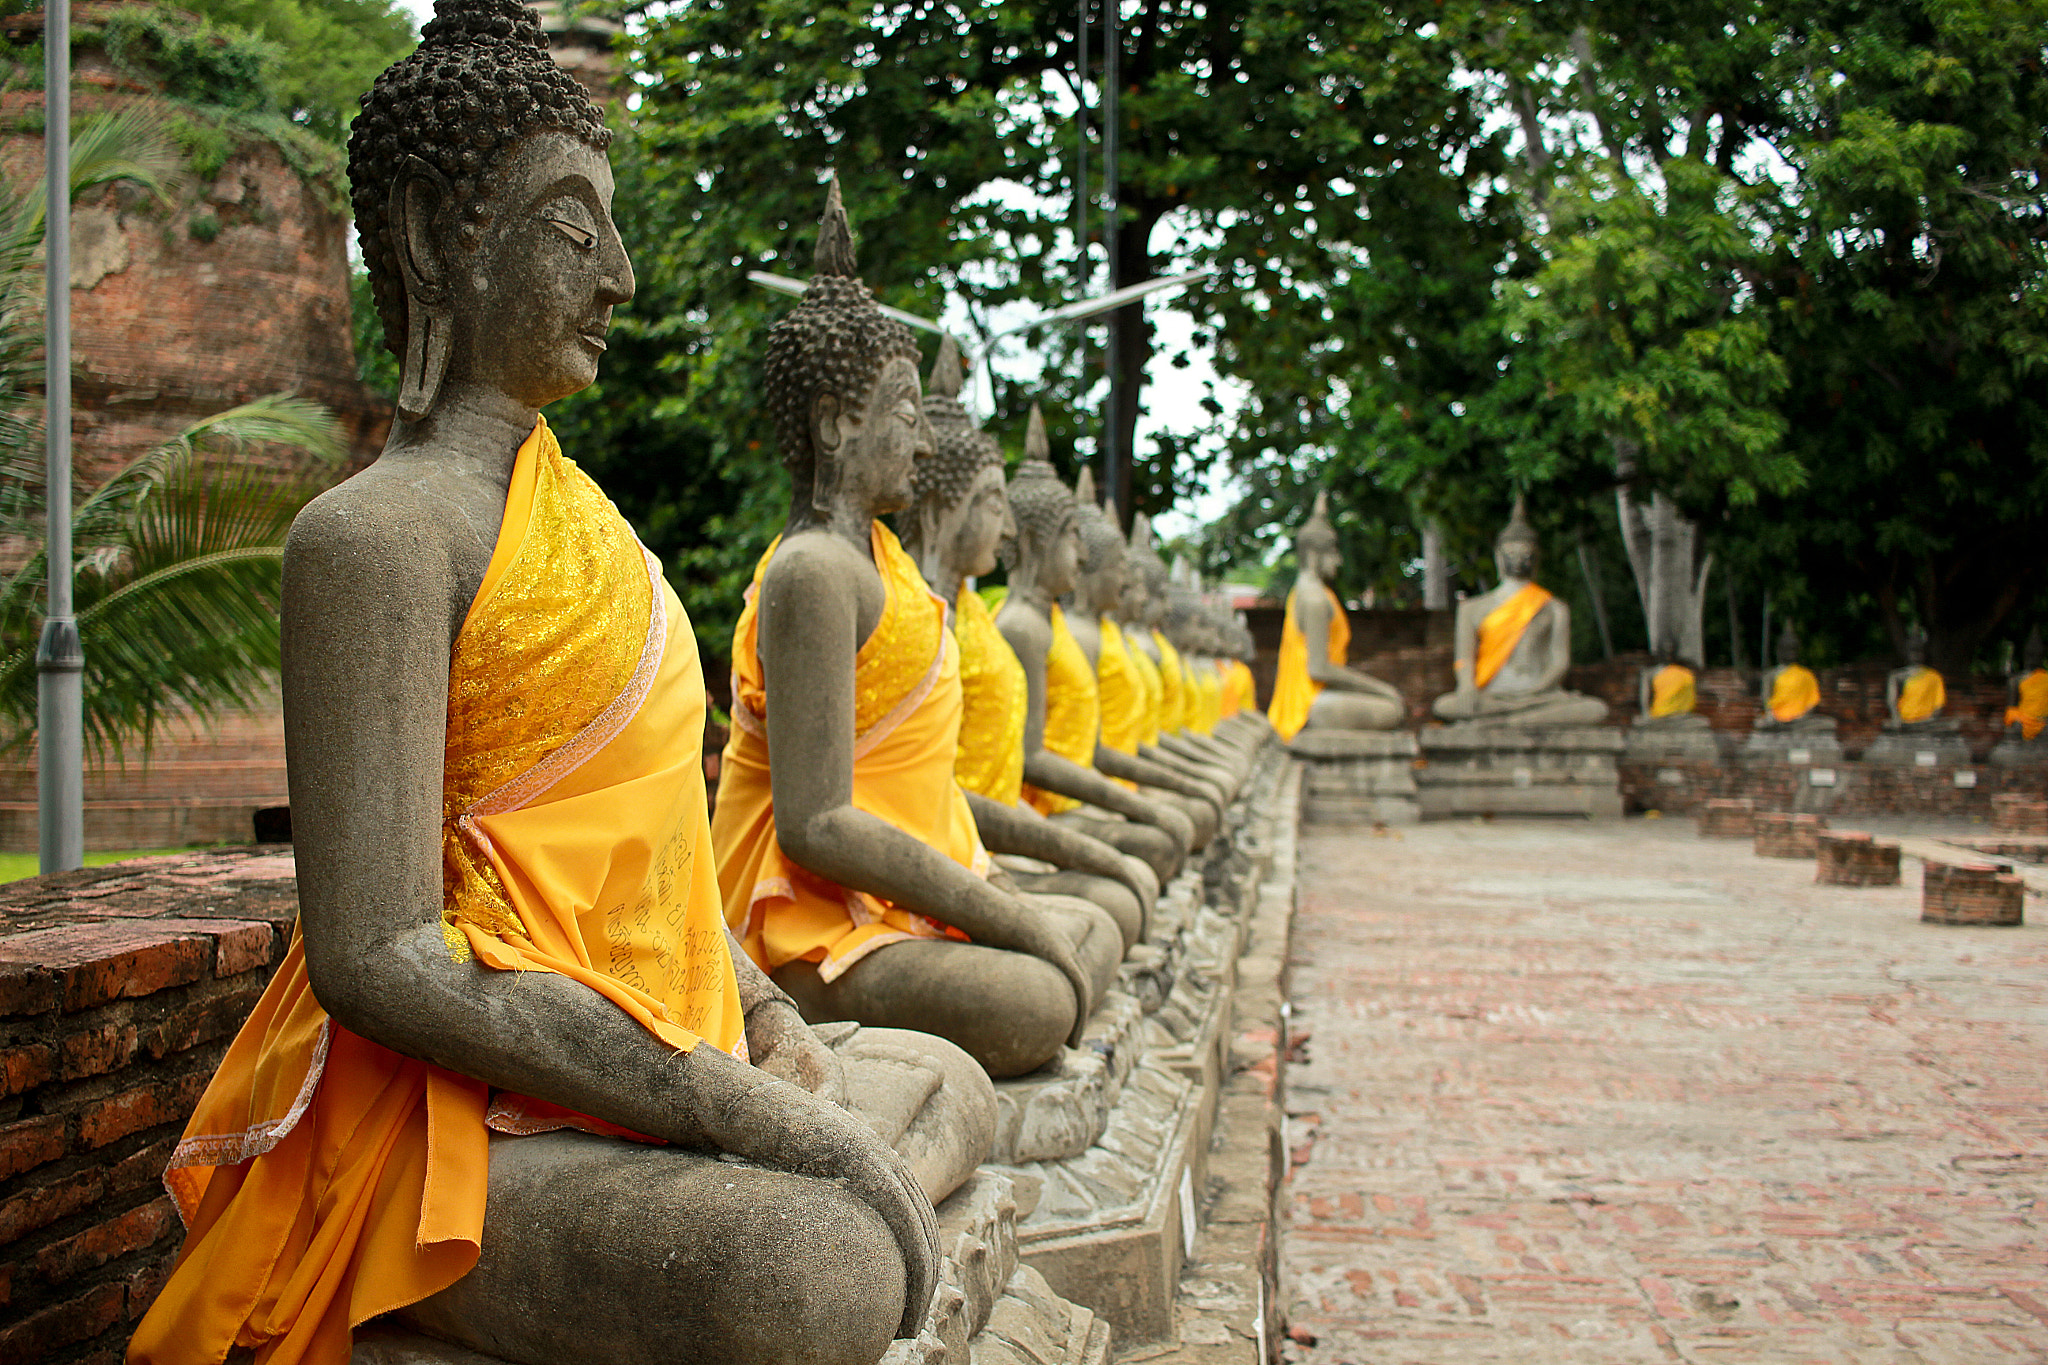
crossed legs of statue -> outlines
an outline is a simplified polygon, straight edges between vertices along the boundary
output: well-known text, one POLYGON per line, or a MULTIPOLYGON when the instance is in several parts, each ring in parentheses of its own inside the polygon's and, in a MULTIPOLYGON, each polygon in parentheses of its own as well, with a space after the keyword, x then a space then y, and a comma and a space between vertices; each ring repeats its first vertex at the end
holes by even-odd
MULTIPOLYGON (((486 1229, 480 1262, 457 1285, 394 1316, 440 1340, 424 1341, 409 1332, 357 1350, 360 1365, 472 1365, 468 1351, 441 1348, 444 1341, 519 1365, 676 1365, 677 1361, 809 1365, 872 1365, 888 1347, 903 1312, 904 1270, 894 1237, 879 1217, 840 1184, 724 1160, 699 1152, 564 1131, 491 1139, 486 1229)), ((962 1183, 978 1164, 995 1121, 995 1095, 983 1070, 961 1049, 927 1035, 847 1024, 819 1029, 843 1064, 850 1105, 899 1153, 934 1203, 962 1183)))
POLYGON ((1568 726, 1601 724, 1607 714, 1607 704, 1595 698, 1561 690, 1542 693, 1526 698, 1494 698, 1483 692, 1445 694, 1436 700, 1432 709, 1440 719, 1521 726, 1568 726))
MULTIPOLYGON (((793 961, 772 974, 776 983, 795 1000, 807 1020, 853 1020, 876 1028, 911 1028, 954 1042, 996 1079, 1026 1073, 1051 1060, 1065 1044, 1075 1025, 1075 995, 1065 976, 1051 964, 1026 954, 948 939, 912 939, 887 944, 869 953, 832 981, 824 981, 813 962, 793 961)), ((1065 931, 1098 1003, 1114 980, 1123 955, 1122 937, 1114 921, 1099 907, 1073 897, 1026 897, 1065 931)))
POLYGON ((1316 697, 1303 728, 1344 731, 1374 731, 1395 729, 1404 718, 1405 707, 1391 699, 1377 695, 1339 692, 1327 689, 1316 697))

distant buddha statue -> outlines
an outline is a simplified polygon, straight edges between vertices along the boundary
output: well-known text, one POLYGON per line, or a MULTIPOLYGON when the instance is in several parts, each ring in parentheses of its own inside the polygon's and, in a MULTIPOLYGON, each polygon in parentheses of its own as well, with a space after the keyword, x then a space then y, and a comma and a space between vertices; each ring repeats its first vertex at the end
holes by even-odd
POLYGON ((1656 662, 1639 673, 1639 713, 1632 724, 1637 727, 1665 730, 1696 730, 1709 728, 1708 720, 1696 712, 1696 676, 1691 668, 1679 660, 1676 645, 1667 639, 1659 649, 1656 662))
POLYGON ((1817 676, 1800 662, 1800 643, 1796 632, 1788 621, 1776 642, 1776 666, 1763 679, 1764 710, 1755 721, 1755 732, 1805 733, 1833 735, 1837 728, 1837 719, 1818 712, 1820 689, 1817 676))
POLYGON ((786 528, 762 558, 733 636, 733 721, 711 830, 728 919, 750 956, 815 1019, 919 1026, 955 1041, 996 1077, 1034 1070, 1080 1034, 1123 957, 1122 935, 1109 915, 1086 901, 1029 899, 992 865, 955 774, 962 703, 959 649, 942 602, 878 516, 909 505, 915 461, 932 453, 932 432, 923 414, 915 344, 906 328, 882 314, 857 274, 851 232, 834 181, 820 233, 814 276, 799 305, 768 330, 764 369, 768 402, 793 487, 786 528))
POLYGON ((1924 632, 1916 627, 1909 633, 1906 647, 1907 665, 1888 674, 1886 696, 1889 718, 1886 729, 1913 732, 1956 732, 1960 726, 1956 718, 1943 715, 1947 697, 1943 676, 1925 663, 1927 639, 1924 632))
POLYGON ((2010 680, 2009 705, 2004 713, 2005 733, 1990 755, 1992 763, 2004 765, 2048 763, 2048 668, 2042 667, 2043 645, 2040 629, 2036 626, 2029 634, 2023 647, 2021 671, 2010 680))
POLYGON ((1003 545, 1010 583, 994 623, 1023 666, 1028 690, 1023 742, 1025 798, 1041 812, 1145 860, 1165 882, 1183 864, 1191 831, 1153 801, 1112 781, 1093 766, 1102 727, 1097 677, 1056 599, 1073 590, 1078 572, 1079 540, 1076 502, 1051 465, 1042 414, 1034 405, 1027 428, 1024 457, 1007 488, 1016 533, 1003 545))
POLYGON ((873 1365, 895 1333, 915 1334, 936 1289, 939 1251, 932 1205, 984 1159, 994 1124, 994 1093, 958 1048, 897 1030, 843 1030, 831 1046, 730 942, 713 868, 700 754, 706 699, 693 629, 659 567, 597 487, 565 457, 538 410, 594 381, 612 312, 634 295, 634 277, 614 224, 604 117, 551 59, 537 19, 520 0, 441 0, 415 52, 380 76, 353 128, 349 170, 364 261, 401 376, 397 418, 378 460, 301 512, 284 552, 283 685, 296 844, 299 934, 200 1101, 165 1178, 188 1229, 179 1261, 127 1348, 134 1365, 258 1359, 346 1365, 358 1326, 382 1314, 412 1326, 406 1358, 651 1364, 676 1358, 873 1365))
POLYGON ((1227 804, 1248 774, 1252 756, 1201 734, 1192 726, 1200 702, 1189 680, 1186 662, 1165 629, 1174 597, 1170 571, 1155 548, 1149 518, 1142 514, 1134 518, 1128 545, 1131 579, 1141 591, 1126 597, 1127 607, 1136 613, 1138 658, 1149 665, 1157 681, 1157 732, 1143 752, 1157 761, 1173 766, 1214 786, 1227 804))
POLYGON ((918 561, 927 583, 954 606, 951 622, 959 646, 963 707, 955 774, 968 797, 978 830, 990 852, 1034 859, 1062 870, 1049 873, 1011 873, 1029 891, 1081 895, 1101 906, 1117 920, 1128 948, 1140 938, 1160 883, 1149 865, 1081 832, 1052 823, 1022 799, 1029 700, 1027 672, 998 628, 986 604, 966 581, 994 570, 1000 541, 1015 533, 999 444, 979 428, 957 398, 964 378, 957 348, 950 334, 944 338, 923 399, 936 452, 918 461, 913 474, 913 501, 903 520, 905 549, 918 561))
POLYGON ((1502 580, 1495 589, 1459 603, 1455 619, 1455 690, 1436 699, 1433 710, 1440 720, 1518 726, 1579 726, 1600 724, 1608 712, 1604 702, 1563 689, 1560 685, 1570 665, 1571 620, 1568 606, 1533 581, 1538 551, 1538 539, 1526 520, 1523 500, 1518 495, 1510 522, 1496 542, 1495 563, 1502 580))
POLYGON ((1386 730, 1396 728, 1406 716, 1406 704, 1394 687, 1346 665, 1351 632, 1347 613, 1329 581, 1341 566, 1338 538, 1328 515, 1326 492, 1318 491, 1310 516, 1295 537, 1298 577, 1288 593, 1274 691, 1267 716, 1282 739, 1290 740, 1304 728, 1331 730, 1386 730))

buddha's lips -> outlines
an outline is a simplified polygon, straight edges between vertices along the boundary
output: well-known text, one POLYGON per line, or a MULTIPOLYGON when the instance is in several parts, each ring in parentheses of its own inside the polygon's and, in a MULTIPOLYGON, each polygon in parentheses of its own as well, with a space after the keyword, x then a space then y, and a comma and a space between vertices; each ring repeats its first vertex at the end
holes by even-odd
POLYGON ((605 338, 608 331, 608 324, 595 324, 579 331, 579 335, 587 341, 600 352, 607 350, 608 346, 605 338))

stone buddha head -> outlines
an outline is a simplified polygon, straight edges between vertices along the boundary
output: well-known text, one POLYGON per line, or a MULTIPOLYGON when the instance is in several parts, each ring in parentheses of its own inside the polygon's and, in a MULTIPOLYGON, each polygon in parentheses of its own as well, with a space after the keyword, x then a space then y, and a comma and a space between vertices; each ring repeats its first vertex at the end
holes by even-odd
POLYGON ((1776 642, 1775 653, 1776 662, 1779 668, 1800 663, 1801 648, 1799 639, 1793 626, 1788 621, 1783 628, 1776 642))
POLYGON ((417 50, 378 77, 352 127, 348 171, 360 246, 389 349, 402 363, 399 415, 407 422, 423 422, 446 392, 481 389, 536 409, 593 383, 613 309, 633 297, 634 277, 611 217, 613 182, 607 156, 611 135, 583 86, 554 63, 536 15, 521 0, 439 0, 417 50))
POLYGON ((1016 531, 1005 484, 1003 455, 997 441, 979 428, 958 398, 965 378, 957 345, 949 334, 943 340, 923 396, 923 408, 933 436, 933 454, 916 462, 912 476, 912 504, 904 519, 903 541, 933 586, 945 591, 955 580, 987 574, 996 567, 999 545, 1016 531))
MULTIPOLYGON (((1128 544, 1127 571, 1130 581, 1139 588, 1131 623, 1156 629, 1163 619, 1168 603, 1166 594, 1171 573, 1155 549, 1149 516, 1141 512, 1134 517, 1128 544)), ((1126 596, 1127 611, 1133 608, 1131 587, 1127 585, 1126 596)))
POLYGON ((1517 494, 1510 520, 1496 540, 1495 559, 1497 571, 1502 579, 1532 580, 1535 574, 1539 544, 1536 534, 1526 519, 1525 499, 1517 494))
POLYGON ((1060 480, 1049 459, 1049 445, 1041 410, 1034 404, 1027 429, 1024 459, 1009 482, 1009 501, 1016 531, 1007 543, 1004 555, 1013 583, 1026 583, 1053 599, 1074 590, 1079 572, 1080 543, 1075 495, 1060 480))
POLYGON ((763 382, 783 459, 792 476, 791 526, 828 518, 835 503, 863 518, 902 509, 911 502, 913 466, 933 450, 933 435, 922 406, 918 350, 908 327, 883 314, 859 276, 851 230, 836 178, 830 183, 814 257, 814 274, 799 304, 768 329, 763 382))
POLYGON ((2040 628, 2037 624, 2030 631, 2023 645, 2022 652, 2022 662, 2023 670, 2029 673, 2041 667, 2043 656, 2043 638, 2040 628))
POLYGON ((1328 514, 1327 493, 1319 489, 1309 516, 1297 533, 1294 544, 1298 565, 1323 583, 1329 583, 1341 566, 1337 534, 1328 514))
POLYGON ((1113 502, 1105 506, 1097 504, 1092 469, 1083 468, 1076 488, 1077 520, 1080 538, 1079 581, 1077 587, 1078 604, 1092 615, 1114 614, 1120 606, 1126 575, 1124 544, 1113 502))
POLYGON ((1917 625, 1907 633, 1905 645, 1906 662, 1910 666, 1924 666, 1926 661, 1928 638, 1925 630, 1917 625))

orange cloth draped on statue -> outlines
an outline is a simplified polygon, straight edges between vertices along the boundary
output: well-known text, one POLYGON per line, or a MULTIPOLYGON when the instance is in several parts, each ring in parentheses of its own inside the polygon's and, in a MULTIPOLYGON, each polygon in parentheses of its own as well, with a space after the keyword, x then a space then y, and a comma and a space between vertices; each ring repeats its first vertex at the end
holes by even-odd
POLYGON ((1900 689, 1897 701, 1898 714, 1902 723, 1918 723, 1938 715, 1946 705, 1945 685, 1942 676, 1934 669, 1921 666, 1905 680, 1900 689))
MULTIPOLYGON (((966 936, 930 918, 810 872, 787 857, 776 838, 766 728, 769 718, 758 640, 759 586, 779 546, 779 537, 760 560, 734 635, 732 730, 724 754, 711 834, 729 923, 754 961, 770 973, 797 958, 815 962, 823 979, 834 980, 875 948, 905 939, 966 936)), ((888 595, 882 617, 857 653, 852 802, 985 877, 991 865, 954 772, 962 714, 959 646, 945 626, 945 604, 925 583, 915 563, 879 520, 871 528, 871 553, 888 595)))
POLYGON ((1127 654, 1138 674, 1145 693, 1144 726, 1141 736, 1141 745, 1156 745, 1164 727, 1164 686, 1159 663, 1153 659, 1136 639, 1125 636, 1127 654))
POLYGON ((1218 680, 1214 667, 1207 661, 1188 663, 1184 657, 1189 689, 1194 703, 1189 707, 1190 715, 1189 728, 1202 735, 1212 735, 1220 715, 1220 698, 1218 680))
POLYGON ((1772 715, 1781 723, 1789 723, 1807 714, 1818 705, 1820 695, 1817 677, 1803 665, 1793 664, 1780 669, 1775 677, 1767 704, 1772 715))
POLYGON ((1158 669, 1162 683, 1160 726, 1163 733, 1171 734, 1189 727, 1188 707, 1190 700, 1184 666, 1178 652, 1163 633, 1155 629, 1151 633, 1159 654, 1158 669))
MULTIPOLYGON (((444 934, 451 954, 502 970, 558 972, 603 994, 667 1045, 686 1052, 702 1040, 744 1057, 744 1023, 710 860, 701 763, 704 693, 694 635, 678 601, 622 519, 540 423, 518 453, 496 550, 451 658, 444 783, 444 934)), ((232 1345, 253 1348, 262 1365, 346 1365, 353 1326, 442 1290, 475 1264, 484 1226, 489 1126, 513 1133, 572 1126, 619 1134, 617 1128, 395 1053, 339 1027, 321 1010, 308 984, 302 943, 296 940, 198 1105, 164 1180, 189 1228, 179 1264, 129 1345, 130 1365, 176 1365, 221 1360, 232 1345)))
POLYGON ((2022 738, 2028 741, 2036 740, 2048 726, 2048 669, 2036 668, 2022 679, 2018 686, 2018 704, 2005 711, 2005 725, 2020 725, 2022 738))
POLYGON ((1238 710, 1256 709, 1256 682, 1248 665, 1240 659, 1232 662, 1229 672, 1233 680, 1238 710))
POLYGON ((1528 627, 1540 610, 1552 600, 1552 593, 1534 583, 1528 583, 1483 617, 1478 627, 1474 685, 1484 690, 1512 656, 1528 627))
MULTIPOLYGON (((1058 603, 1052 605, 1049 614, 1052 637, 1046 664, 1046 707, 1043 745, 1046 750, 1083 767, 1092 767, 1097 739, 1101 730, 1101 711, 1098 682, 1058 603)), ((1042 813, 1050 815, 1074 809, 1081 804, 1077 799, 1025 785, 1025 798, 1042 813)))
POLYGON ((1023 739, 1029 707, 1025 669, 1000 631, 981 595, 963 586, 956 600, 953 629, 959 648, 963 710, 954 772, 962 788, 1009 806, 1016 805, 1022 796, 1023 739))
POLYGON ((1132 658, 1121 629, 1112 618, 1100 617, 1101 642, 1097 670, 1101 743, 1120 753, 1134 756, 1145 735, 1147 702, 1143 678, 1132 658))
POLYGON ((1651 702, 1650 715, 1654 718, 1663 718, 1692 713, 1696 706, 1695 674, 1690 670, 1676 663, 1663 665, 1651 680, 1651 702))
MULTIPOLYGON (((1290 590, 1286 606, 1273 695, 1266 714, 1283 741, 1291 740, 1304 726, 1314 702, 1325 686, 1309 678, 1307 640, 1297 621, 1296 590, 1290 590)), ((1326 584, 1323 588, 1332 609, 1327 633, 1327 657, 1333 666, 1347 665, 1351 628, 1341 600, 1326 584)))

